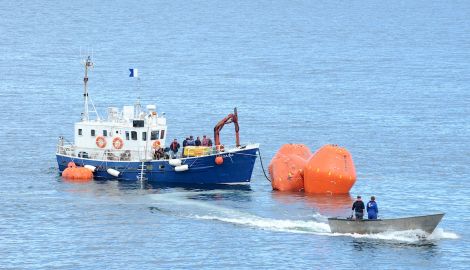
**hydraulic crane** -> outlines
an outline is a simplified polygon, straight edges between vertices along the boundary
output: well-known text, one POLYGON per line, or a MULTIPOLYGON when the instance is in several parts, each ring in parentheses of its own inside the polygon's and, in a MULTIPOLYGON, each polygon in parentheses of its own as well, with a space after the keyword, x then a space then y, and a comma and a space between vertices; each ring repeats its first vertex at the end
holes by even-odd
POLYGON ((220 132, 224 126, 225 124, 234 123, 235 127, 236 145, 238 147, 240 146, 239 131, 237 108, 234 108, 234 113, 232 114, 233 113, 230 114, 220 121, 217 124, 214 128, 214 142, 217 148, 220 144, 221 146, 220 139, 220 132))

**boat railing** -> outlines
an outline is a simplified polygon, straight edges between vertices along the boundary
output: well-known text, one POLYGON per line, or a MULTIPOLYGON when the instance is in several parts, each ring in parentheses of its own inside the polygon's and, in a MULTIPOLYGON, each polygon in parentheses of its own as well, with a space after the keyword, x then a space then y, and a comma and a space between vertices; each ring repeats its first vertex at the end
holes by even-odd
POLYGON ((101 149, 82 147, 77 147, 73 145, 57 145, 57 153, 63 155, 82 158, 102 160, 115 161, 139 161, 152 158, 151 153, 147 153, 147 156, 145 151, 133 150, 125 150, 105 149, 101 149))
POLYGON ((228 153, 238 151, 241 149, 244 149, 248 147, 252 148, 253 147, 258 147, 258 144, 247 143, 249 144, 245 144, 238 146, 234 145, 230 145, 212 146, 210 147, 200 146, 199 149, 203 149, 205 151, 197 151, 198 147, 193 146, 189 146, 197 149, 192 154, 188 155, 183 154, 186 152, 183 148, 179 153, 180 157, 199 157, 213 155, 228 153))
MULTIPOLYGON (((60 143, 57 146, 57 153, 63 155, 81 158, 114 161, 133 161, 152 160, 156 160, 153 154, 153 151, 135 150, 127 150, 103 149, 80 147, 70 144, 65 145, 60 143)), ((221 147, 220 146, 206 147, 193 147, 193 149, 199 151, 194 151, 188 154, 184 154, 184 150, 182 148, 175 157, 180 158, 201 157, 220 154, 224 154, 239 151, 240 149, 244 149, 248 147, 252 148, 253 146, 257 147, 257 145, 251 144, 245 144, 240 146, 229 146, 225 145, 221 147)), ((171 158, 170 151, 167 151, 164 156, 158 159, 167 159, 171 158)))

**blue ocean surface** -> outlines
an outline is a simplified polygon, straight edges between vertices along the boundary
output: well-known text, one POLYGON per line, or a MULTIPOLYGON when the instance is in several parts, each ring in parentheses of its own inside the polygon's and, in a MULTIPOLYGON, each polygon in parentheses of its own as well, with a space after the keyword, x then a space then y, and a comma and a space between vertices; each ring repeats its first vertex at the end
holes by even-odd
MULTIPOLYGON (((370 269, 468 269, 470 262, 470 123, 470 1, 264 1, 2 1, 0 11, 0 157, 0 269, 370 269), (110 181, 77 184, 64 182, 58 174, 55 153, 58 136, 73 138, 73 127, 83 109, 83 67, 80 62, 87 52, 92 53, 95 66, 90 75, 90 95, 102 114, 108 106, 132 105, 139 97, 143 104, 157 104, 158 111, 166 113, 169 126, 168 135, 182 140, 187 135, 212 135, 213 126, 236 106, 238 110, 242 142, 259 142, 265 167, 281 145, 287 143, 304 143, 313 150, 330 143, 345 146, 352 154, 359 177, 349 196, 322 196, 273 192, 257 161, 250 186, 242 187, 179 187, 110 181), (359 194, 366 198, 375 194, 382 218, 446 212, 445 217, 432 235, 424 240, 412 232, 394 232, 367 236, 330 234, 326 217, 349 215, 352 198, 359 194), (139 68, 140 83, 129 77, 129 68, 139 68)), ((221 142, 228 144, 234 143, 233 126, 225 126, 221 142)))

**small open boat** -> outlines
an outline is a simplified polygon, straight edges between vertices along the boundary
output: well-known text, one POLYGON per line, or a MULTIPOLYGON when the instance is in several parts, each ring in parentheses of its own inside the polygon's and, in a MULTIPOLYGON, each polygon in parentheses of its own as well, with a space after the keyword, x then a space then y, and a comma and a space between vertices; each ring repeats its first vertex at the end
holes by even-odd
POLYGON ((388 231, 422 230, 430 234, 432 233, 439 223, 444 215, 444 213, 439 213, 430 215, 387 219, 378 219, 372 220, 366 219, 362 220, 358 220, 343 218, 328 218, 328 222, 332 233, 346 233, 369 234, 380 233, 388 231))

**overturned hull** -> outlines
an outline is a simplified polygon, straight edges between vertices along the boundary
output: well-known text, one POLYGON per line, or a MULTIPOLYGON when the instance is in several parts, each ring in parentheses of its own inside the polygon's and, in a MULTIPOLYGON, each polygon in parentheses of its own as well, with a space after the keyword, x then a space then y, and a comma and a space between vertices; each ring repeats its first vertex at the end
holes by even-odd
POLYGON ((341 218, 328 218, 328 222, 332 233, 346 233, 369 234, 380 233, 390 231, 422 230, 428 233, 432 233, 439 223, 444 215, 444 213, 438 213, 438 214, 390 219, 383 219, 371 220, 367 219, 361 220, 356 220, 341 218))

